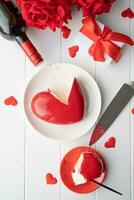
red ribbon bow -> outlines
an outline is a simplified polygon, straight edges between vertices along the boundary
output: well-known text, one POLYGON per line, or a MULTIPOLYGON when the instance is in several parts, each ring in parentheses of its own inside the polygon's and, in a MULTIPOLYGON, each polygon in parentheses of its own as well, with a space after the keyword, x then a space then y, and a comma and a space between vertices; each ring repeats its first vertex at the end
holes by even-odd
POLYGON ((104 29, 102 31, 101 29, 97 23, 94 18, 89 17, 83 20, 83 26, 81 30, 79 31, 81 32, 90 39, 94 41, 93 45, 89 48, 89 54, 93 57, 95 61, 99 61, 104 62, 105 60, 105 53, 107 53, 114 61, 118 62, 121 56, 121 48, 112 41, 124 43, 132 46, 134 45, 134 41, 129 37, 126 35, 120 33, 114 32, 109 28, 105 26, 104 25, 104 29))

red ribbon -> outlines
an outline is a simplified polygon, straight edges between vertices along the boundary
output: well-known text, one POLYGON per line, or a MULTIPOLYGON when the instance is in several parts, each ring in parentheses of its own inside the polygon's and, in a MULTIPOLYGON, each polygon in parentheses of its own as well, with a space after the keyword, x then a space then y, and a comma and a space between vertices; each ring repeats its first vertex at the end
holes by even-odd
POLYGON ((134 45, 134 41, 129 37, 126 35, 120 33, 114 32, 109 28, 105 26, 104 25, 104 29, 102 31, 101 29, 97 23, 94 18, 89 18, 89 17, 83 20, 83 26, 81 30, 79 31, 81 32, 87 37, 94 42, 90 48, 89 49, 89 54, 93 57, 95 61, 99 61, 104 62, 105 60, 105 53, 107 53, 114 61, 118 62, 121 56, 121 48, 112 41, 124 43, 132 46, 134 45))

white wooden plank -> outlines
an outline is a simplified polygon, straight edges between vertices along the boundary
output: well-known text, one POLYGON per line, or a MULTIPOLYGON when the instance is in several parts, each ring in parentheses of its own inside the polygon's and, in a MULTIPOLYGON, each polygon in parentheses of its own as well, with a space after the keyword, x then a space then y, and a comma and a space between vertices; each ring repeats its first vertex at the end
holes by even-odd
MULTIPOLYGON (((35 130, 31 126, 29 123, 26 123, 26 134, 25 167, 25 200, 34 200, 41 199, 39 200, 50 199, 60 199, 60 182, 59 174, 60 152, 60 143, 57 141, 53 141, 41 135, 35 130), (53 186, 49 185, 46 185, 45 180, 45 176, 48 172, 52 173, 58 180, 57 184, 53 186)), ((36 47, 37 47, 44 57, 46 62, 52 63, 59 62, 60 58, 60 36, 59 32, 55 33, 49 31, 29 30, 29 34, 36 47)), ((27 69, 26 77, 27 83, 34 74, 42 68, 39 66, 34 68, 31 63, 27 60, 27 65, 26 63, 27 69)))
MULTIPOLYGON (((103 137, 98 143, 97 147, 100 151, 104 155, 108 165, 108 174, 105 183, 106 184, 118 190, 123 193, 123 197, 105 190, 101 188, 98 192, 97 197, 98 200, 103 200, 110 199, 115 199, 120 200, 118 199, 131 200, 131 189, 130 180, 131 176, 130 171, 130 166, 131 160, 130 155, 131 151, 130 146, 130 102, 121 114, 112 125, 107 132, 103 137), (115 136, 117 141, 116 148, 114 149, 104 149, 104 142, 111 136, 115 136)), ((101 85, 103 97, 103 110, 104 110, 123 83, 130 81, 130 71, 131 73, 130 66, 131 63, 130 58, 130 47, 125 47, 123 52, 123 56, 118 64, 111 64, 110 66, 106 66, 97 64, 97 79, 101 85)), ((116 2, 111 14, 108 14, 107 17, 104 16, 101 18, 104 23, 111 26, 115 31, 122 32, 126 34, 130 35, 130 24, 129 20, 121 17, 121 13, 124 9, 129 7, 129 1, 124 0, 121 2, 116 2)))
MULTIPOLYGON (((18 46, 13 43, 0 38, 1 73, 0 75, 1 101, 0 105, 1 109, 0 117, 1 121, 0 146, 0 157, 1 161, 0 168, 0 199, 13 200, 23 200, 25 195, 26 200, 48 199, 65 200, 86 199, 91 200, 119 199, 121 198, 101 188, 97 193, 97 197, 95 193, 84 195, 79 195, 71 192, 61 184, 59 174, 59 166, 60 160, 67 151, 76 146, 83 145, 87 145, 89 140, 89 133, 79 139, 69 142, 63 142, 60 148, 60 143, 47 139, 40 135, 27 123, 26 124, 25 164, 24 161, 24 139, 25 129, 23 111, 23 100, 22 98, 24 90, 25 74, 25 58, 18 46), (14 94, 19 101, 19 105, 14 108, 10 107, 6 107, 3 103, 4 98, 14 94), (58 179, 58 184, 54 186, 46 186, 45 181, 45 174, 48 172, 52 172, 58 179), (24 174, 24 163, 25 165, 25 177, 24 174), (24 186, 24 176, 25 178, 25 189, 24 186)), ((98 148, 108 161, 108 168, 109 166, 108 176, 105 183, 119 190, 125 194, 121 199, 129 200, 133 200, 134 182, 133 183, 134 167, 134 157, 133 159, 134 149, 133 136, 134 124, 133 115, 130 115, 130 103, 99 143, 98 148), (103 145, 107 138, 112 135, 116 136, 117 140, 117 147, 112 150, 103 149, 103 145), (131 116, 131 128, 130 125, 130 118, 131 116), (130 133, 130 127, 131 129, 131 136, 130 133)), ((53 33, 49 31, 30 30, 29 32, 32 40, 33 40, 40 51, 44 56, 46 62, 52 63, 61 61, 64 62, 70 62, 79 65, 95 77, 95 66, 93 62, 92 64, 86 54, 83 58, 79 52, 77 57, 73 59, 69 57, 67 48, 73 43, 71 43, 74 36, 80 26, 80 14, 74 13, 74 19, 68 24, 73 30, 73 34, 70 39, 62 42, 62 49, 60 49, 60 41, 59 33, 53 33)), ((131 79, 134 80, 134 71, 133 66, 134 60, 132 56, 134 53, 134 49, 132 49, 131 56, 131 71, 130 68, 130 50, 127 46, 124 51, 124 56, 118 64, 113 64, 109 66, 97 65, 97 78, 102 90, 104 103, 103 106, 103 110, 104 110, 117 90, 123 82, 130 80, 130 71, 131 73, 131 79)), ((130 6, 130 0, 124 1, 116 1, 111 14, 104 15, 101 19, 106 24, 110 24, 111 28, 129 34, 130 32, 130 20, 121 18, 120 13, 121 11, 130 6)), ((40 68, 33 67, 27 59, 26 83, 40 68)), ((134 37, 134 27, 131 28, 133 39, 134 37)), ((131 104, 134 108, 134 98, 131 104)), ((134 8, 133 0, 131 0, 132 7, 134 8)))
POLYGON ((25 58, 24 54, 18 45, 13 42, 8 41, 0 37, 0 62, 1 60, 0 66, 1 70, 0 77, 0 89, 1 93, 0 98, 0 110, 1 108, 0 117, 0 124, 1 129, 0 134, 0 190, 0 199, 13 200, 19 200, 17 199, 24 200, 24 126, 23 99, 24 86, 25 82, 25 58), (6 98, 12 95, 14 95, 17 99, 19 103, 16 107, 7 106, 3 103, 5 98, 6 98))
MULTIPOLYGON (((131 144, 130 142, 131 146, 131 180, 130 178, 131 184, 131 200, 133 200, 134 198, 134 134, 133 136, 134 130, 134 115, 131 114, 131 144)), ((134 48, 131 48, 131 80, 134 81, 134 48)), ((130 24, 131 26, 131 37, 134 38, 134 20, 131 20, 130 24)), ((131 102, 131 109, 134 108, 134 96, 131 102)), ((132 0, 131 1, 131 7, 133 11, 134 9, 134 1, 132 0)))
MULTIPOLYGON (((75 9, 73 12, 73 20, 69 22, 69 23, 68 27, 72 30, 71 37, 67 40, 62 39, 62 52, 61 61, 63 62, 67 62, 78 65, 87 71, 93 76, 95 77, 95 63, 90 60, 90 57, 86 52, 85 55, 81 52, 83 50, 81 49, 80 49, 75 58, 70 58, 68 52, 68 47, 75 45, 75 42, 73 41, 78 32, 81 27, 82 23, 81 25, 82 14, 80 12, 78 13, 75 9)), ((66 200, 70 199, 77 200, 95 200, 95 193, 87 194, 82 195, 78 194, 72 192, 62 184, 61 185, 61 200, 66 200)), ((89 133, 88 133, 82 137, 77 139, 73 141, 65 142, 62 143, 61 150, 61 160, 62 158, 66 152, 75 147, 78 146, 86 145, 87 147, 89 140, 89 133)))

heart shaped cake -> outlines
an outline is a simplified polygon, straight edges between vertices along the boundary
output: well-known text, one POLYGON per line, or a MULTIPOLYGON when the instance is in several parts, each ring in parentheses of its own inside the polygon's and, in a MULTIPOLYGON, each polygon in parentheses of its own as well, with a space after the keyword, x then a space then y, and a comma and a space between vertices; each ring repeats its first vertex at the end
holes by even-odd
POLYGON ((31 104, 31 108, 34 115, 35 115, 40 119, 50 123, 59 124, 70 124, 75 123, 79 121, 83 118, 84 112, 84 99, 82 91, 76 79, 74 79, 71 90, 69 95, 68 100, 66 103, 61 101, 50 89, 47 91, 41 92, 35 95, 32 100, 31 104))
POLYGON ((88 152, 83 152, 80 156, 76 163, 74 167, 74 171, 72 173, 72 177, 75 185, 77 185, 84 184, 93 179, 99 178, 103 172, 104 166, 103 167, 103 162, 99 157, 97 154, 88 152))

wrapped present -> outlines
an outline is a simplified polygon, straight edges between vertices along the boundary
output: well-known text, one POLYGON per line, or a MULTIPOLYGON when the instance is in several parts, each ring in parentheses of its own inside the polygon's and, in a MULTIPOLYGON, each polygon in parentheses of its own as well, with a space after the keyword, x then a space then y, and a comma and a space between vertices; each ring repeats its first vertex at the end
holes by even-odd
POLYGON ((121 50, 124 44, 127 44, 132 46, 134 45, 134 41, 129 37, 126 35, 120 33, 114 32, 108 27, 97 21, 93 18, 92 17, 88 18, 90 17, 86 18, 82 21, 83 25, 76 37, 75 40, 75 45, 76 43, 79 47, 82 45, 88 53, 92 56, 95 61, 111 63, 112 60, 116 62, 118 62, 121 56, 121 50))

